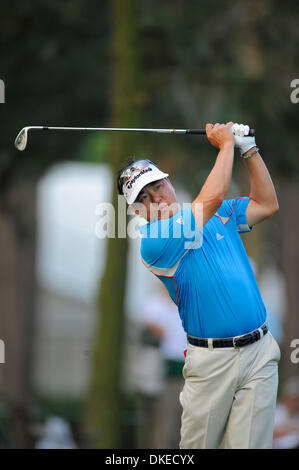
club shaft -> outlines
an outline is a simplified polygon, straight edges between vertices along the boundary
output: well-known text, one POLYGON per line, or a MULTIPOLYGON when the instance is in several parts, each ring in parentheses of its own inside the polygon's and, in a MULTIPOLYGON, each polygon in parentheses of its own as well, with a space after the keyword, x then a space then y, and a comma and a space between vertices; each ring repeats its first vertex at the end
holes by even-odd
MULTIPOLYGON (((140 128, 105 128, 83 127, 69 127, 37 126, 33 126, 28 128, 29 129, 55 130, 66 130, 89 131, 104 131, 127 132, 145 132, 154 133, 175 134, 196 134, 205 135, 206 133, 205 129, 162 129, 140 128)), ((249 132, 249 136, 255 136, 255 130, 250 128, 249 132)))
MULTIPOLYGON (((169 133, 176 133, 183 134, 187 133, 188 129, 162 129, 140 128, 101 128, 79 127, 52 127, 44 126, 40 129, 47 130, 67 130, 90 131, 104 131, 127 132, 136 132, 169 133)), ((200 133, 205 133, 204 129, 199 129, 200 133)))

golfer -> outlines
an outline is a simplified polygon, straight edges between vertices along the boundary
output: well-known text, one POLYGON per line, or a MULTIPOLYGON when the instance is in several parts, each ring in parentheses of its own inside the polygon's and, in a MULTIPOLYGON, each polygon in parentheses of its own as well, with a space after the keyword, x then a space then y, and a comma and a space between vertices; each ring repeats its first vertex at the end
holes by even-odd
POLYGON ((277 212, 278 204, 275 190, 268 171, 256 146, 255 138, 247 136, 250 127, 230 122, 226 124, 206 124, 207 139, 218 151, 215 163, 198 195, 191 204, 180 206, 168 174, 163 172, 150 160, 139 160, 121 169, 118 176, 118 188, 134 212, 147 220, 146 224, 140 227, 141 237, 141 255, 144 265, 163 282, 170 296, 177 305, 183 327, 187 335, 188 345, 183 373, 185 381, 180 398, 182 409, 180 449, 248 448, 252 449, 271 448, 278 381, 279 346, 268 330, 266 312, 252 268, 239 234, 252 231, 252 227, 277 212), (250 196, 224 200, 231 180, 235 147, 239 148, 249 175, 250 196))

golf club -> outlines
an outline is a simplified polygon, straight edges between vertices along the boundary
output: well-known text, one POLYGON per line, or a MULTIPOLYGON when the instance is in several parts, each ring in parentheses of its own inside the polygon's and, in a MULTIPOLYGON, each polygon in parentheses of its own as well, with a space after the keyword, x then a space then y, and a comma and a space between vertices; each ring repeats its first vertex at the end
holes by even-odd
MULTIPOLYGON (((18 134, 15 140, 15 146, 18 150, 22 151, 26 148, 28 139, 28 134, 29 130, 53 130, 76 131, 103 131, 126 132, 150 132, 154 133, 175 134, 196 134, 205 135, 206 133, 205 129, 160 129, 138 128, 107 128, 75 127, 59 127, 37 126, 27 126, 22 129, 18 134)), ((255 130, 250 128, 248 136, 255 136, 255 130)))

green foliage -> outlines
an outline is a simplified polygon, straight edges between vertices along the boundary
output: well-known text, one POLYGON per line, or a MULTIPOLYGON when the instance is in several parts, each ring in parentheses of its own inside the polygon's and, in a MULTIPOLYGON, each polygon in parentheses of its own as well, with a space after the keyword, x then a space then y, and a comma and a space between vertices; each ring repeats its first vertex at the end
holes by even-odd
MULTIPOLYGON (((293 174, 299 170, 295 154, 298 119, 297 106, 290 101, 290 81, 298 76, 298 4, 290 0, 283 2, 263 0, 257 1, 242 0, 218 2, 170 0, 162 2, 155 0, 144 0, 139 3, 137 40, 140 51, 140 66, 144 81, 141 86, 133 80, 123 81, 124 72, 129 76, 130 49, 121 51, 122 69, 118 78, 124 89, 124 101, 130 84, 135 87, 135 101, 143 110, 144 124, 150 127, 199 127, 210 121, 248 121, 255 129, 265 156, 271 155, 271 168, 283 174, 293 174)), ((87 1, 37 1, 29 0, 25 3, 17 2, 12 9, 8 3, 1 6, 3 19, 1 55, 2 77, 6 85, 6 104, 1 110, 2 136, 0 150, 11 149, 15 135, 22 126, 31 124, 64 125, 109 125, 109 106, 113 98, 115 84, 111 76, 111 67, 118 50, 111 51, 111 31, 116 20, 109 2, 87 1)), ((44 136, 37 132, 31 137, 26 157, 6 159, 3 154, 0 171, 10 165, 17 171, 40 171, 55 160, 80 157, 77 150, 83 140, 82 136, 65 133, 44 136)), ((176 169, 181 169, 180 155, 189 156, 184 167, 188 182, 198 164, 198 148, 203 163, 207 165, 214 153, 200 137, 182 137, 178 138, 155 136, 153 146, 160 159, 168 151, 172 151, 176 169)), ((137 118, 131 120, 136 126, 141 125, 137 118)), ((125 31, 120 31, 120 45, 125 31)))
MULTIPOLYGON (((293 78, 299 77, 298 60, 298 3, 289 0, 285 2, 253 1, 224 1, 220 2, 194 1, 185 2, 178 0, 161 2, 153 1, 144 1, 144 7, 140 30, 143 47, 143 66, 148 85, 148 112, 155 117, 157 125, 171 127, 201 127, 207 122, 218 122, 232 120, 236 122, 249 122, 257 131, 257 139, 270 168, 284 175, 294 175, 299 169, 296 155, 298 119, 298 107, 290 101, 290 83, 293 78)), ((180 146, 181 155, 188 156, 188 161, 184 167, 187 183, 194 173, 194 169, 211 161, 212 154, 209 147, 197 137, 192 140, 188 138, 178 141, 168 141, 169 147, 180 146), (198 147, 201 151, 200 163, 198 159, 198 147)))
POLYGON ((82 139, 82 134, 58 133, 44 135, 40 132, 32 133, 26 150, 22 155, 13 148, 14 139, 20 129, 27 125, 96 126, 103 125, 107 118, 107 85, 109 65, 109 17, 108 2, 86 1, 38 1, 29 0, 25 2, 16 2, 13 9, 10 4, 4 3, 1 7, 1 14, 4 19, 1 32, 1 61, 2 77, 6 86, 6 104, 1 107, 1 133, 0 152, 3 158, 0 167, 5 178, 19 174, 38 174, 55 161, 63 159, 78 159, 78 148, 82 139), (10 152, 10 159, 5 159, 3 153, 10 152))
POLYGON ((80 148, 80 155, 79 153, 80 160, 89 162, 94 163, 109 163, 109 157, 111 142, 111 134, 110 136, 106 133, 95 133, 94 134, 86 137, 83 142, 80 148))
POLYGON ((58 416, 62 417, 71 423, 80 424, 83 416, 84 404, 82 400, 76 399, 72 397, 64 396, 41 396, 38 401, 38 405, 32 408, 31 412, 33 421, 43 421, 49 416, 58 416))

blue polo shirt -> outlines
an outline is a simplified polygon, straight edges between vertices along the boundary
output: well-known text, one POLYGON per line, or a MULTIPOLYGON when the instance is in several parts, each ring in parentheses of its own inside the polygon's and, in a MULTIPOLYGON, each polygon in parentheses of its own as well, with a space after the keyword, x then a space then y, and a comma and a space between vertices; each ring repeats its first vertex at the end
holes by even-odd
POLYGON ((259 327, 265 322, 266 312, 252 268, 239 234, 253 230, 248 226, 245 214, 250 198, 244 197, 224 201, 214 216, 206 223, 201 231, 198 230, 190 204, 186 205, 172 217, 162 220, 156 220, 139 227, 142 238, 141 245, 141 258, 146 267, 161 280, 167 289, 170 296, 177 306, 184 330, 190 335, 203 338, 218 338, 242 335, 259 327))

